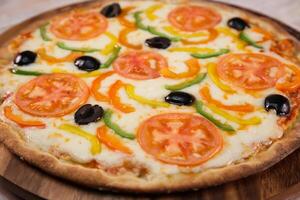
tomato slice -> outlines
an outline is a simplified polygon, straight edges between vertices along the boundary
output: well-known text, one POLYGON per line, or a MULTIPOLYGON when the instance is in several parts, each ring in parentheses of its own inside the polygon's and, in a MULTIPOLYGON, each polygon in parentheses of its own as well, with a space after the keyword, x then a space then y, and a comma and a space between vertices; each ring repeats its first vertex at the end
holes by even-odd
POLYGON ((113 67, 116 72, 120 75, 127 78, 132 79, 141 80, 154 79, 160 77, 159 70, 168 66, 167 61, 164 57, 157 53, 145 51, 131 51, 123 54, 113 63, 113 67), (152 66, 151 61, 154 61, 154 66, 152 66))
POLYGON ((79 40, 79 41, 91 39, 96 37, 104 32, 108 28, 108 23, 105 17, 96 12, 72 12, 67 15, 58 16, 52 21, 50 29, 53 34, 57 37, 62 39, 71 40, 79 40))
POLYGON ((210 29, 216 26, 221 20, 221 15, 212 9, 198 6, 181 6, 174 9, 169 13, 168 18, 169 22, 175 27, 183 31, 192 32, 208 29, 210 29))
POLYGON ((54 117, 63 116, 70 113, 74 111, 79 107, 86 102, 89 96, 89 91, 88 87, 84 81, 72 75, 68 74, 51 74, 49 75, 43 75, 36 78, 26 83, 19 88, 16 94, 15 99, 16 104, 22 111, 31 115, 43 117, 54 117))
POLYGON ((242 88, 250 90, 260 90, 269 88, 274 86, 278 79, 284 75, 284 66, 281 62, 274 58, 263 54, 255 53, 246 53, 244 54, 231 54, 224 56, 218 61, 217 68, 217 72, 221 79, 242 88))
POLYGON ((138 129, 137 139, 143 150, 155 157, 157 159, 163 162, 183 166, 194 166, 203 163, 211 158, 221 150, 223 145, 223 139, 218 129, 214 125, 204 118, 196 115, 185 113, 167 113, 161 114, 152 117, 143 122, 138 129))

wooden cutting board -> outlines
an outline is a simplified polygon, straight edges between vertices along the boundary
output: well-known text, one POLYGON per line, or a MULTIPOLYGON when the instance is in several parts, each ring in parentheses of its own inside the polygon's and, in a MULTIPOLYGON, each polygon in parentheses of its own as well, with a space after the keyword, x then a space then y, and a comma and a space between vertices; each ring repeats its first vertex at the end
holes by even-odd
MULTIPOLYGON (((83 187, 49 175, 19 159, 8 151, 4 146, 0 144, 0 174, 3 178, 0 178, 0 184, 4 185, 21 197, 29 200, 42 198, 60 200, 77 200, 82 199, 86 200, 107 199, 157 199, 207 199, 226 199, 230 200, 239 199, 267 199, 273 197, 280 199, 286 198, 293 199, 300 196, 300 185, 294 185, 300 182, 300 149, 296 151, 279 163, 263 172, 232 182, 227 183, 222 185, 196 191, 159 195, 135 195, 115 193, 99 191, 83 187)), ((288 27, 285 28, 300 40, 300 33, 288 27)), ((17 26, 12 30, 17 31, 23 28, 22 26, 17 26)), ((2 36, 1 40, 7 39, 2 36)))

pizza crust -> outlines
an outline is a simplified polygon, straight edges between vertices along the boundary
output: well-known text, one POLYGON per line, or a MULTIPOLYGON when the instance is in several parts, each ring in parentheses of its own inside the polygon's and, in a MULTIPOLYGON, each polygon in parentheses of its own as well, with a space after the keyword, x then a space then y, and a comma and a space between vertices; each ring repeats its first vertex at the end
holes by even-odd
MULTIPOLYGON (((173 191, 181 191, 191 189, 197 189, 220 184, 247 176, 264 170, 273 165, 281 160, 300 146, 300 120, 296 120, 293 126, 285 132, 283 137, 275 142, 267 149, 263 150, 244 161, 224 167, 206 170, 196 174, 191 173, 187 174, 177 174, 165 176, 152 176, 147 178, 141 178, 131 175, 112 175, 100 169, 87 168, 83 166, 64 162, 50 154, 39 150, 26 144, 22 138, 21 130, 0 121, 0 141, 12 152, 21 158, 30 163, 53 175, 67 179, 77 183, 96 188, 117 191, 132 192, 136 193, 141 192, 159 192, 163 193, 173 191)), ((65 7, 55 11, 51 11, 28 20, 14 27, 3 34, 0 38, 0 44, 7 45, 11 38, 23 32, 30 31, 38 27, 54 15, 66 12, 72 9, 82 7, 92 7, 96 5, 100 5, 110 1, 98 1, 96 2, 87 2, 65 7)), ((257 23, 267 25, 266 29, 286 37, 291 38, 297 43, 296 47, 299 47, 299 41, 294 37, 289 34, 279 25, 275 22, 265 17, 258 17, 250 12, 242 10, 240 11, 241 16, 247 16, 257 20, 257 23)), ((218 3, 205 2, 204 3, 210 6, 225 9, 233 9, 228 6, 218 3)), ((12 54, 7 53, 7 47, 1 50, 1 57, 11 57, 12 54)))

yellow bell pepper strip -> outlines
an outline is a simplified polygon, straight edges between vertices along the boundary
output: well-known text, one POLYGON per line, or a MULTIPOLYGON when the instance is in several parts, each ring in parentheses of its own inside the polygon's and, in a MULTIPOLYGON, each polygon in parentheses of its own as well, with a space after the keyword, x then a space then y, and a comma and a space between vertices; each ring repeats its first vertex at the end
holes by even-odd
POLYGON ((212 53, 216 50, 210 48, 206 48, 205 46, 205 48, 193 47, 172 47, 174 48, 169 48, 168 51, 173 52, 182 52, 197 53, 212 53))
POLYGON ((121 50, 121 47, 117 45, 115 46, 114 46, 112 54, 110 56, 106 61, 106 62, 101 65, 100 68, 103 69, 110 67, 110 66, 117 58, 121 50))
POLYGON ((238 35, 233 32, 232 30, 227 27, 218 27, 217 30, 219 33, 220 35, 220 33, 224 34, 224 35, 229 37, 232 38, 233 41, 237 44, 237 48, 240 50, 244 50, 244 49, 246 45, 246 43, 244 41, 240 40, 238 35))
POLYGON ((220 49, 220 50, 215 52, 203 54, 195 53, 191 54, 192 57, 200 59, 205 59, 214 57, 218 57, 219 56, 230 52, 230 50, 228 49, 220 49))
POLYGON ((52 40, 47 34, 47 30, 46 29, 49 24, 50 23, 46 23, 41 26, 39 28, 40 35, 43 40, 47 42, 52 41, 52 40))
POLYGON ((63 124, 58 127, 61 130, 63 130, 70 133, 84 138, 90 142, 91 144, 90 151, 92 154, 93 155, 99 154, 101 151, 101 145, 99 141, 96 136, 89 133, 81 129, 80 127, 69 124, 63 124))
POLYGON ((131 44, 128 40, 128 34, 129 34, 137 30, 136 28, 125 28, 121 30, 119 34, 119 43, 127 47, 128 48, 129 48, 133 49, 138 50, 142 49, 142 45, 140 44, 136 45, 138 44, 131 44))
POLYGON ((25 128, 32 127, 41 128, 45 128, 46 126, 43 122, 39 121, 29 120, 25 120, 21 118, 23 117, 14 114, 11 106, 5 106, 4 109, 4 115, 5 117, 19 125, 21 127, 25 128))
POLYGON ((248 36, 245 32, 241 32, 239 35, 239 38, 247 43, 247 44, 257 48, 262 49, 263 47, 259 45, 248 36))
POLYGON ((190 45, 201 44, 205 44, 211 41, 212 41, 217 38, 218 34, 218 33, 219 32, 214 29, 210 29, 208 30, 209 34, 208 37, 205 39, 204 39, 197 41, 193 41, 185 39, 182 39, 181 42, 185 45, 190 45))
POLYGON ((114 49, 114 48, 118 41, 118 38, 116 36, 109 32, 105 32, 104 34, 109 38, 111 42, 104 47, 101 51, 101 52, 103 55, 107 55, 111 53, 114 49))
POLYGON ((122 13, 117 17, 119 18, 117 18, 120 24, 126 27, 131 28, 136 28, 136 26, 134 22, 130 22, 130 21, 126 19, 127 14, 133 9, 136 7, 130 6, 128 7, 127 7, 123 9, 122 8, 122 13))
POLYGON ((48 73, 46 73, 35 71, 21 70, 16 68, 11 68, 9 71, 14 74, 18 75, 31 76, 38 76, 43 75, 48 73))
POLYGON ((284 92, 289 92, 296 91, 299 87, 300 89, 300 70, 298 66, 292 65, 285 65, 290 69, 291 69, 293 73, 291 78, 282 83, 276 83, 276 89, 277 89, 284 92))
POLYGON ((131 155, 132 153, 132 151, 125 145, 122 142, 118 137, 109 133, 106 126, 102 126, 97 129, 97 137, 101 143, 105 144, 109 149, 114 150, 127 154, 131 155))
POLYGON ((155 12, 163 7, 163 4, 157 4, 152 6, 151 6, 145 10, 145 13, 148 19, 152 21, 157 19, 159 17, 155 15, 154 12, 155 12))
POLYGON ((200 90, 200 94, 201 96, 207 103, 212 104, 217 107, 228 110, 240 112, 253 112, 255 110, 253 106, 249 104, 239 105, 226 105, 221 102, 217 100, 212 98, 209 88, 206 86, 201 89, 200 90))
POLYGON ((135 139, 135 135, 134 135, 123 130, 115 123, 111 121, 111 119, 113 112, 109 109, 105 111, 104 118, 103 118, 105 125, 111 129, 112 130, 118 135, 124 138, 131 139, 131 140, 135 139))
POLYGON ((94 97, 97 101, 109 102, 110 100, 108 96, 103 94, 99 92, 99 88, 101 87, 101 82, 108 77, 114 74, 116 72, 111 71, 107 71, 109 72, 102 73, 99 77, 94 80, 92 84, 91 91, 94 97))
POLYGON ((222 122, 215 118, 211 114, 206 112, 203 108, 203 103, 201 101, 197 100, 195 103, 195 107, 197 112, 198 113, 210 121, 214 124, 219 128, 222 130, 230 132, 235 132, 235 129, 230 125, 226 123, 222 123, 222 122))
POLYGON ((86 73, 72 73, 66 70, 61 69, 57 68, 53 68, 52 71, 52 73, 64 73, 71 74, 78 77, 85 78, 96 77, 102 74, 103 73, 99 71, 95 71, 86 73))
POLYGON ((130 113, 135 111, 135 108, 129 105, 123 104, 120 100, 120 98, 117 93, 118 93, 119 90, 125 86, 125 85, 122 81, 118 80, 109 88, 108 94, 111 103, 114 107, 122 112, 126 113, 130 113))
POLYGON ((235 91, 231 89, 231 87, 227 85, 226 85, 222 82, 220 81, 216 71, 216 64, 214 63, 208 63, 207 66, 207 71, 210 78, 217 87, 218 87, 225 92, 230 93, 235 93, 235 91))
POLYGON ((180 83, 173 85, 165 85, 165 89, 173 91, 176 91, 184 89, 193 85, 201 83, 205 78, 207 74, 206 73, 202 73, 200 74, 199 74, 195 77, 189 80, 184 81, 180 83))
POLYGON ((252 117, 248 119, 241 119, 238 117, 232 115, 228 113, 227 112, 220 109, 217 106, 210 104, 205 105, 213 112, 223 117, 228 120, 236 123, 240 125, 256 125, 261 123, 261 119, 258 117, 252 117))
POLYGON ((151 26, 144 25, 142 22, 142 20, 140 16, 142 12, 140 11, 134 13, 134 17, 136 26, 140 29, 148 32, 158 36, 167 38, 171 40, 172 41, 177 42, 181 40, 180 38, 168 36, 167 34, 160 32, 158 30, 157 31, 155 27, 151 26))
POLYGON ((163 27, 164 30, 169 33, 177 37, 183 38, 187 38, 202 37, 207 35, 208 34, 204 32, 188 33, 183 33, 176 29, 175 27, 171 26, 167 26, 163 27))
POLYGON ((188 70, 187 72, 177 73, 170 71, 171 70, 167 67, 161 69, 160 72, 162 75, 163 76, 167 78, 177 79, 186 78, 192 77, 199 73, 200 69, 200 67, 199 63, 197 59, 190 59, 186 61, 185 62, 186 66, 187 64, 188 70))
POLYGON ((64 62, 69 62, 73 61, 78 57, 82 56, 84 54, 80 52, 72 52, 68 55, 64 57, 58 58, 57 58, 53 56, 48 55, 46 52, 45 48, 41 48, 37 50, 37 53, 40 58, 46 61, 50 64, 52 64, 64 62))
POLYGON ((170 104, 163 102, 150 99, 145 98, 136 94, 134 86, 129 84, 126 84, 125 88, 126 94, 127 92, 128 97, 142 104, 148 105, 154 107, 169 107, 170 105, 170 104))
POLYGON ((72 47, 68 46, 64 43, 63 42, 60 42, 56 43, 57 46, 62 49, 71 51, 80 52, 90 53, 100 51, 102 50, 94 48, 82 47, 72 47))

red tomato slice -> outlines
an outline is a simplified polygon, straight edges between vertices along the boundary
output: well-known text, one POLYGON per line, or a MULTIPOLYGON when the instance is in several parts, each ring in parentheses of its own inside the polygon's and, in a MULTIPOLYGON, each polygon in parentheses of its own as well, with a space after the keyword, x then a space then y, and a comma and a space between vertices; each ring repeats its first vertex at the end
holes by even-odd
POLYGON ((233 84, 239 87, 250 90, 260 90, 269 88, 274 86, 278 79, 284 75, 284 67, 282 63, 276 59, 272 57, 263 54, 255 53, 247 53, 243 54, 230 54, 225 56, 220 59, 217 65, 217 72, 221 79, 225 81, 233 84))
POLYGON ((84 81, 72 75, 68 74, 52 74, 50 75, 46 75, 40 76, 26 83, 19 88, 16 94, 15 99, 16 104, 22 111, 31 115, 43 117, 54 117, 63 116, 70 113, 74 111, 79 107, 86 102, 89 96, 89 91, 88 87, 84 81))
POLYGON ((182 6, 176 8, 169 13, 168 18, 169 22, 174 26, 179 29, 183 31, 192 32, 208 29, 210 29, 216 26, 221 20, 221 15, 219 14, 215 11, 209 8, 202 7, 198 6, 182 6))
POLYGON ((120 75, 127 78, 131 79, 142 80, 152 79, 160 77, 159 70, 168 66, 167 61, 164 57, 157 53, 144 51, 131 51, 123 54, 113 63, 113 67, 116 72, 120 75), (156 62, 154 66, 151 65, 151 61, 152 61, 156 62))
POLYGON ((86 40, 94 38, 103 33, 107 29, 108 25, 106 18, 98 13, 94 12, 71 12, 71 13, 67 15, 63 15, 56 18, 52 21, 50 29, 53 34, 57 37, 62 39, 71 40, 80 40, 78 41, 86 40))
POLYGON ((168 113, 164 114, 160 114, 152 117, 143 122, 138 129, 137 139, 143 150, 155 157, 157 159, 163 162, 183 166, 194 166, 203 163, 211 158, 221 150, 223 145, 223 139, 218 129, 214 125, 204 118, 196 115, 185 113, 168 113))

